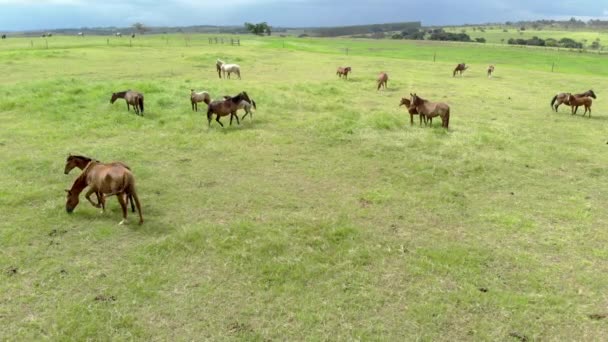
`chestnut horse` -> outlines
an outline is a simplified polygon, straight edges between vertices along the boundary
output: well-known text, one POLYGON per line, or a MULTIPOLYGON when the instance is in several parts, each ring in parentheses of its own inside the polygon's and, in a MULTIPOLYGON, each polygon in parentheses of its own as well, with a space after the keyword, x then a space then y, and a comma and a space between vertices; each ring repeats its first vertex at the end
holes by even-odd
POLYGON ((143 94, 132 90, 127 90, 129 91, 125 91, 114 93, 113 92, 110 102, 113 104, 118 98, 122 98, 126 100, 128 111, 130 110, 129 104, 133 106, 136 114, 143 116, 144 110, 144 98, 143 94))
POLYGON ((420 116, 420 124, 421 126, 424 118, 425 126, 426 124, 426 118, 424 115, 420 115, 419 114, 415 107, 411 107, 411 102, 410 100, 406 98, 402 98, 399 107, 404 105, 407 109, 410 116, 411 125, 413 125, 413 117, 414 115, 418 115, 420 116))
MULTIPOLYGON (((411 107, 416 109, 418 113, 425 116, 427 119, 431 119, 436 116, 441 117, 442 121, 442 127, 447 129, 449 125, 450 112, 450 108, 447 104, 438 102, 436 103, 425 100, 419 97, 415 93, 411 95, 410 103, 411 101, 411 107)), ((430 125, 432 128, 432 119, 430 125)))
POLYGON ((352 68, 350 67, 338 67, 336 74, 337 75, 341 78, 344 76, 345 79, 347 79, 350 72, 352 72, 352 68))
MULTIPOLYGON (((100 163, 100 161, 92 159, 88 157, 79 155, 71 155, 70 153, 66 160, 66 164, 64 170, 64 174, 68 174, 72 169, 76 167, 82 170, 87 166, 89 162, 94 161, 100 163)), ((132 196, 129 196, 127 200, 127 205, 130 200, 132 212, 135 212, 135 205, 132 196)), ((125 164, 121 162, 114 162, 105 165, 110 165, 112 164, 119 165, 131 170, 131 168, 125 164)), ((101 204, 100 194, 96 194, 98 201, 98 205, 101 204)))
POLYGON ((143 218, 140 204, 135 187, 135 179, 132 173, 126 168, 117 164, 102 164, 92 160, 74 182, 71 189, 67 190, 66 211, 71 214, 79 202, 79 195, 88 185, 90 190, 85 194, 85 198, 95 207, 101 207, 105 212, 105 195, 116 195, 121 206, 123 214, 123 219, 119 224, 124 224, 127 219, 127 209, 126 198, 132 196, 136 204, 140 219, 139 224, 143 224, 143 218), (100 203, 96 204, 89 197, 94 193, 99 195, 100 203))
POLYGON ((387 88, 387 84, 389 77, 388 79, 388 74, 384 72, 381 72, 378 77, 377 80, 377 90, 380 90, 383 86, 385 90, 387 88))
POLYGON ((469 67, 464 63, 459 63, 455 68, 453 72, 453 77, 455 77, 458 72, 462 78, 463 75, 463 72, 469 67))
POLYGON ((584 117, 588 110, 589 114, 589 118, 591 115, 591 106, 593 101, 591 97, 590 96, 580 97, 570 94, 568 98, 569 103, 572 108, 572 115, 576 114, 576 112, 575 108, 578 108, 579 106, 583 106, 585 107, 585 111, 583 115, 584 117))
MULTIPOLYGON (((572 106, 569 101, 569 97, 572 93, 558 93, 552 98, 551 105, 552 109, 554 109, 557 113, 558 111, 558 107, 562 104, 569 105, 567 106, 572 106)), ((589 90, 585 92, 578 94, 574 94, 574 97, 586 97, 588 96, 594 98, 592 99, 596 99, 596 94, 592 91, 594 90, 589 90)), ((578 108, 576 108, 575 113, 577 112, 578 108)))
POLYGON ((208 106, 207 116, 208 118, 208 125, 210 126, 213 114, 216 114, 216 121, 223 127, 225 126, 220 122, 220 117, 230 115, 230 126, 232 123, 233 117, 236 117, 237 122, 240 126, 240 122, 237 114, 236 113, 239 108, 239 104, 244 100, 250 103, 252 103, 248 96, 246 92, 242 92, 237 95, 233 97, 226 96, 224 100, 220 100, 212 101, 208 106))

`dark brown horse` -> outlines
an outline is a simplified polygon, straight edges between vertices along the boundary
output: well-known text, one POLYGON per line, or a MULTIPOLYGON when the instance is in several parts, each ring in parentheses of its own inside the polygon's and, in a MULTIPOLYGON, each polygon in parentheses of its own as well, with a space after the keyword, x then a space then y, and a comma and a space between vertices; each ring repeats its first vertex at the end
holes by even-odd
POLYGON ((411 106, 411 102, 410 100, 406 98, 402 98, 399 106, 405 106, 407 109, 410 116, 411 125, 413 125, 413 119, 414 115, 418 115, 420 116, 420 124, 421 126, 424 119, 424 121, 426 126, 426 118, 424 115, 420 115, 419 114, 416 108, 411 106))
POLYGON ((585 107, 585 111, 583 115, 584 117, 587 112, 589 112, 589 118, 591 115, 591 108, 593 100, 590 96, 580 97, 578 97, 574 95, 569 95, 568 100, 569 103, 572 108, 572 115, 576 114, 576 110, 579 106, 583 106, 585 107))
MULTIPOLYGON (((572 106, 569 101, 569 96, 573 94, 569 93, 558 93, 552 98, 551 105, 552 109, 554 109, 557 113, 558 111, 558 107, 562 104, 569 105, 567 106, 572 106)), ((592 91, 594 90, 589 90, 585 92, 578 94, 574 94, 574 97, 591 97, 596 100, 596 94, 592 91)), ((575 114, 579 108, 575 108, 574 110, 575 114)))
POLYGON ((244 100, 251 103, 251 100, 248 96, 246 92, 242 92, 237 95, 233 97, 226 96, 224 100, 220 100, 212 101, 208 106, 207 116, 208 118, 208 125, 210 126, 213 114, 216 114, 216 121, 223 127, 225 126, 220 122, 220 117, 230 115, 230 126, 232 123, 233 117, 236 117, 237 122, 240 126, 240 122, 237 113, 236 113, 239 108, 239 104, 244 100))
MULTIPOLYGON (((83 171, 90 161, 94 161, 101 164, 101 162, 85 156, 77 155, 70 155, 66 158, 66 164, 64 170, 64 174, 68 174, 72 169, 76 167, 83 171)), ((122 166, 131 171, 131 168, 125 164, 121 162, 113 162, 105 165, 117 165, 122 166)), ((132 212, 135 212, 135 205, 132 196, 129 196, 127 200, 127 205, 130 200, 132 212)), ((99 206, 101 203, 101 194, 97 194, 98 204, 99 206)))
POLYGON ((491 78, 493 73, 495 69, 494 65, 489 65, 487 72, 488 79, 489 78, 491 78))
POLYGON ((141 112, 141 116, 143 116, 144 110, 144 98, 143 94, 132 90, 127 90, 129 91, 125 91, 114 93, 113 92, 110 102, 113 104, 117 99, 122 98, 126 100, 128 111, 130 110, 130 105, 134 106, 135 113, 139 115, 141 112))
POLYGON ((459 63, 455 68, 453 72, 453 77, 455 77, 458 72, 462 77, 464 71, 468 69, 468 65, 467 67, 465 63, 459 63))
POLYGON ((2 39, 6 39, 7 38, 6 34, 2 34, 2 39))
POLYGON ((341 78, 343 77, 346 79, 348 78, 348 74, 353 71, 351 67, 338 67, 336 74, 337 75, 341 78))
MULTIPOLYGON (((427 119, 431 119, 437 116, 441 117, 442 121, 442 127, 447 129, 449 125, 450 113, 450 108, 447 104, 438 102, 436 103, 425 100, 417 96, 417 94, 410 94, 411 96, 410 102, 412 107, 416 109, 418 113, 425 116, 427 119)), ((430 125, 432 127, 432 119, 430 125)))
POLYGON ((380 90, 382 86, 385 90, 387 87, 387 83, 389 78, 387 73, 383 72, 381 72, 378 77, 377 80, 377 90, 380 90))
POLYGON ((85 194, 85 198, 95 207, 100 207, 105 211, 105 195, 111 196, 116 195, 121 206, 123 214, 123 220, 118 224, 125 224, 127 217, 127 209, 126 198, 132 196, 136 204, 140 219, 139 223, 143 224, 143 218, 140 204, 135 187, 135 179, 132 173, 126 168, 120 165, 112 164, 101 164, 92 160, 74 182, 70 190, 67 190, 66 211, 71 214, 79 202, 79 195, 88 185, 90 190, 85 194), (96 204, 90 199, 92 193, 101 194, 100 203, 96 204))

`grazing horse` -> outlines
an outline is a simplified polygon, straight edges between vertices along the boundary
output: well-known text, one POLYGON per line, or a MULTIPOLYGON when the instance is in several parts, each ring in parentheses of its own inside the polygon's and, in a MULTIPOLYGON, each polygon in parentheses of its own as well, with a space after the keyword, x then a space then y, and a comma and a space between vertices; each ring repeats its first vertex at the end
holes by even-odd
POLYGON ((143 94, 132 90, 127 90, 129 91, 125 91, 114 93, 113 92, 110 103, 111 101, 112 105, 118 98, 124 98, 127 104, 128 112, 130 109, 130 105, 132 105, 136 114, 143 116, 144 110, 144 98, 143 94))
POLYGON ((218 73, 221 71, 223 74, 224 78, 226 78, 230 79, 230 77, 231 73, 235 73, 241 80, 240 67, 240 66, 236 64, 228 64, 218 59, 216 61, 216 68, 218 68, 218 73))
POLYGON ((384 72, 381 72, 378 77, 377 80, 377 90, 380 90, 382 86, 385 90, 387 87, 388 78, 388 74, 384 72))
POLYGON ((198 103, 203 102, 207 104, 208 106, 211 101, 211 98, 208 92, 204 91, 200 92, 195 92, 194 89, 191 89, 191 96, 190 96, 192 108, 193 111, 198 111, 198 103))
POLYGON ((345 79, 347 79, 350 72, 352 72, 352 68, 350 67, 338 67, 336 74, 337 75, 341 78, 344 76, 345 79))
POLYGON ((116 195, 121 206, 123 214, 123 219, 119 224, 124 224, 127 219, 127 209, 126 198, 132 196, 136 204, 140 219, 138 223, 143 224, 143 218, 140 204, 135 187, 135 179, 131 171, 121 165, 113 164, 102 164, 91 160, 74 182, 70 190, 67 190, 66 211, 71 214, 79 202, 79 195, 88 185, 90 190, 85 194, 85 198, 95 207, 101 207, 105 212, 105 199, 104 195, 116 195), (94 193, 98 194, 101 203, 95 204, 89 196, 94 193))
POLYGON ((78 32, 77 36, 78 35, 80 37, 84 37, 84 33, 82 32, 78 32))
POLYGON ((447 129, 449 125, 450 112, 450 108, 447 104, 438 102, 436 103, 425 100, 419 97, 415 94, 411 94, 411 107, 415 108, 420 115, 424 115, 427 119, 431 119, 430 124, 432 128, 432 118, 437 116, 441 117, 442 121, 442 127, 447 129))
POLYGON ((404 105, 407 109, 409 114, 410 114, 411 124, 412 126, 414 124, 413 119, 414 115, 419 115, 420 118, 420 125, 422 125, 423 119, 426 125, 426 118, 424 115, 420 115, 419 114, 416 108, 411 106, 411 102, 410 100, 406 98, 402 98, 399 107, 404 105))
MULTIPOLYGON (((72 155, 70 154, 66 160, 66 164, 64 170, 64 174, 68 174, 72 169, 76 167, 82 170, 87 166, 89 162, 94 161, 98 163, 102 163, 100 161, 92 159, 88 157, 79 155, 72 155)), ((113 162, 105 165, 119 165, 131 170, 131 168, 125 164, 121 162, 113 162)), ((135 212, 135 208, 132 196, 127 199, 127 205, 130 200, 132 212, 135 212)), ((100 194, 96 194, 98 199, 98 204, 101 204, 100 194)))
MULTIPOLYGON (((552 109, 554 109, 557 113, 558 111, 558 107, 562 104, 569 105, 567 106, 572 106, 569 102, 569 97, 572 93, 558 93, 552 98, 551 105, 552 109)), ((574 94, 574 97, 586 97, 588 96, 594 98, 592 99, 596 99, 596 96, 592 89, 580 94, 574 94)), ((576 108, 575 113, 577 112, 578 108, 576 108)))
MULTIPOLYGON (((243 92, 244 97, 246 97, 246 99, 244 98, 237 106, 237 110, 243 109, 245 110, 245 114, 239 119, 242 120, 249 114, 250 115, 250 119, 252 119, 253 115, 253 114, 251 110, 252 105, 254 109, 257 109, 256 104, 256 103, 253 99, 249 99, 249 98, 246 92, 243 92)), ((232 98, 229 96, 224 96, 225 101, 226 100, 232 98)))
POLYGON ((576 112, 575 107, 581 106, 581 105, 585 107, 585 111, 583 115, 584 117, 588 110, 589 114, 589 118, 591 115, 591 106, 593 101, 591 97, 590 96, 580 97, 570 94, 568 98, 568 103, 569 101, 571 108, 572 106, 572 114, 573 116, 576 112))
POLYGON ((232 123, 233 117, 236 117, 237 122, 240 126, 239 118, 236 112, 237 112, 239 104, 244 100, 249 99, 248 95, 244 92, 242 92, 237 95, 233 97, 227 96, 224 100, 220 100, 212 101, 208 106, 207 116, 208 118, 208 125, 210 126, 213 114, 216 114, 216 121, 223 127, 225 126, 220 122, 220 117, 225 116, 230 114, 230 126, 232 123))
POLYGON ((491 78, 493 73, 495 69, 494 65, 489 65, 487 72, 488 79, 489 78, 491 78))
POLYGON ((117 37, 122 37, 122 36, 121 32, 116 32, 115 35, 117 37))
POLYGON ((463 72, 468 69, 468 65, 467 67, 465 63, 459 63, 455 68, 453 72, 453 77, 455 77, 458 72, 462 78, 463 75, 463 72))

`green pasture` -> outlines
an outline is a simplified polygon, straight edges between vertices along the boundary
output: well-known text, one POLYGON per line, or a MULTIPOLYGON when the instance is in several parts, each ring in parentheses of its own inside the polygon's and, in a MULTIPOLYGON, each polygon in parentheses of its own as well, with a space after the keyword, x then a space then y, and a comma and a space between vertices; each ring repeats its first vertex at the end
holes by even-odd
POLYGON ((0 340, 254 340, 388 340, 494 341, 541 340, 603 340, 608 330, 606 287, 608 283, 608 173, 608 105, 606 101, 608 62, 601 56, 560 51, 474 45, 355 40, 240 37, 242 46, 210 45, 205 35, 127 38, 65 37, 39 38, 8 39, 0 42, 0 215, 0 340), (120 208, 115 198, 109 198, 105 215, 82 200, 72 215, 65 212, 65 192, 79 173, 62 174, 68 153, 85 154, 104 161, 122 160, 133 169, 146 223, 140 226, 132 213, 128 226, 119 226, 120 208), (205 111, 192 112, 188 98, 190 89, 209 91, 214 99, 244 90, 259 104, 253 118, 231 127, 207 126, 205 111), (445 131, 437 118, 432 128, 412 124, 398 101, 411 92, 451 105, 450 130, 445 131), (549 101, 557 91, 583 91, 593 88, 598 95, 591 118, 550 110, 549 101), (109 103, 112 91, 135 89, 145 93, 145 117, 127 112, 124 102, 109 103), (216 57, 241 65, 243 80, 219 80, 215 71, 216 57), (381 70, 390 75, 387 91, 376 92, 374 79, 381 70), (450 76, 455 63, 464 61, 472 66, 462 78, 450 76), (347 64, 354 69, 349 81, 338 80, 334 69, 347 64), (488 63, 497 64, 494 79, 484 77, 488 63))
POLYGON ((464 30, 472 39, 477 38, 485 38, 488 43, 506 43, 510 38, 519 39, 529 39, 535 36, 544 39, 552 38, 558 41, 563 38, 570 38, 581 43, 582 41, 587 48, 594 40, 599 39, 601 45, 608 44, 608 32, 599 32, 568 30, 561 30, 543 29, 539 30, 529 27, 525 31, 520 31, 517 25, 512 27, 500 27, 490 28, 484 27, 484 32, 478 30, 474 30, 473 27, 454 27, 446 28, 447 32, 461 33, 464 30))

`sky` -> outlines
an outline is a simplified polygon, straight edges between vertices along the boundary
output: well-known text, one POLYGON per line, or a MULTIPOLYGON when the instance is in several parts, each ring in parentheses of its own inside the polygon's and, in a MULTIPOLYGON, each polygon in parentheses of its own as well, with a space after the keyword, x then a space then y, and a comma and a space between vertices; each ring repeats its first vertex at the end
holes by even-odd
POLYGON ((102 1, 84 0, 0 0, 0 29, 9 31, 91 27, 127 27, 138 21, 148 26, 229 25, 241 25, 245 22, 268 22, 271 26, 294 27, 336 26, 411 21, 420 21, 425 25, 449 25, 541 19, 568 19, 573 16, 585 20, 592 18, 608 20, 608 1, 604 0, 416 0, 220 0, 213 1, 199 0, 106 0, 102 1))

